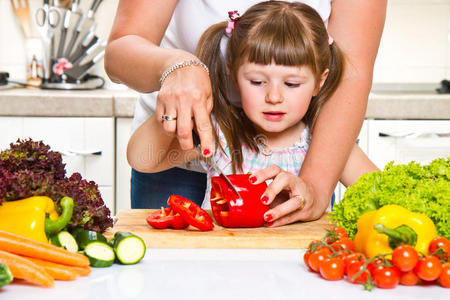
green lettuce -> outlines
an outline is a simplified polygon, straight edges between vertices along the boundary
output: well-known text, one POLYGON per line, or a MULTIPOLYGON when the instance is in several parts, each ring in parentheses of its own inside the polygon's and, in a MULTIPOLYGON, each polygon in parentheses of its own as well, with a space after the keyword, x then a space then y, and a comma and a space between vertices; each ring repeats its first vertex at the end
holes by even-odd
POLYGON ((414 162, 402 165, 395 165, 392 161, 385 167, 384 171, 377 171, 362 175, 357 182, 348 188, 342 200, 334 206, 330 218, 340 226, 346 229, 350 237, 355 236, 357 229, 357 222, 360 216, 365 212, 376 209, 388 204, 395 204, 400 205, 414 212, 422 213, 431 218, 435 225, 439 236, 450 238, 450 157, 434 159, 429 165, 424 165, 414 162))

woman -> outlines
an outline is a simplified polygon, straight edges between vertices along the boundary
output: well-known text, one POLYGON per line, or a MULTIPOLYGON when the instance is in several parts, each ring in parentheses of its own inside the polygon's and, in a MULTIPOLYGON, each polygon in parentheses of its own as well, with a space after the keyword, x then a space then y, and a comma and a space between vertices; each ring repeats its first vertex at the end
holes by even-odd
MULTIPOLYGON (((220 1, 196 0, 171 1, 121 0, 105 54, 105 68, 112 81, 122 83, 144 94, 137 103, 134 128, 141 124, 154 111, 159 115, 177 118, 163 122, 167 133, 176 133, 182 150, 192 148, 192 117, 199 134, 203 151, 213 149, 214 145, 209 116, 212 107, 211 88, 208 73, 201 65, 191 65, 172 70, 161 87, 159 81, 164 72, 182 61, 198 60, 193 54, 200 35, 210 25, 224 20, 228 11, 242 11, 259 1, 244 1, 238 0, 220 1), (159 90, 157 105, 147 93, 159 90)), ((277 181, 279 185, 270 187, 266 193, 273 200, 280 190, 296 190, 307 196, 305 202, 292 200, 283 202, 270 210, 274 222, 273 227, 301 220, 311 220, 319 218, 327 208, 336 183, 342 172, 363 121, 372 80, 373 68, 385 19, 386 1, 331 0, 310 0, 305 2, 317 10, 328 26, 328 32, 344 53, 346 60, 344 76, 337 90, 321 111, 316 124, 314 136, 297 180, 277 181)), ((178 169, 175 174, 159 174, 168 177, 166 182, 173 190, 181 186, 186 176, 178 169)), ((254 174, 259 182, 283 174, 281 169, 269 168, 254 174)), ((163 183, 159 182, 153 186, 161 187, 163 183)), ((134 172, 133 177, 141 175, 134 172)))

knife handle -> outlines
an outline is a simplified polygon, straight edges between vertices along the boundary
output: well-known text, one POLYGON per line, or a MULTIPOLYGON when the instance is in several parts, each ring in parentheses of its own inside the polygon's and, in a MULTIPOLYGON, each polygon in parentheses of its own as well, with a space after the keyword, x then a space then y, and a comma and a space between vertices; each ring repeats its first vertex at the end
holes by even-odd
POLYGON ((200 139, 198 135, 195 130, 192 130, 193 143, 195 147, 200 147, 200 139))

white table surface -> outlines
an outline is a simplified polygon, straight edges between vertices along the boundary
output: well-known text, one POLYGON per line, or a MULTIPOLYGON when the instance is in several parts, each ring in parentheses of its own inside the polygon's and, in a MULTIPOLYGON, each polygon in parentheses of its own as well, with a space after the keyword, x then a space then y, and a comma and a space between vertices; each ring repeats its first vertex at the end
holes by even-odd
POLYGON ((450 290, 436 285, 406 287, 402 285, 390 290, 376 289, 370 292, 364 290, 361 285, 351 284, 345 280, 335 281, 327 281, 308 271, 303 262, 303 250, 205 249, 147 249, 147 254, 139 264, 130 266, 114 265, 109 268, 94 268, 88 277, 80 277, 70 282, 56 281, 54 288, 42 288, 25 284, 10 284, 0 289, 0 300, 19 300, 23 299, 44 300, 72 300, 151 299, 206 299, 210 300, 225 299, 272 299, 276 300, 289 299, 330 299, 380 299, 384 300, 395 299, 433 299, 450 299, 450 290))

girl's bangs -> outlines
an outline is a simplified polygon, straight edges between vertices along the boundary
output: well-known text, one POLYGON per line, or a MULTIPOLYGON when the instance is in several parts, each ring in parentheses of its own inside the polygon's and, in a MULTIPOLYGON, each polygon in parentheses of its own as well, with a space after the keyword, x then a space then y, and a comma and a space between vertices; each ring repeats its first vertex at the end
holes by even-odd
POLYGON ((242 56, 247 58, 249 62, 253 63, 266 65, 272 63, 289 66, 301 66, 306 65, 315 70, 315 55, 313 46, 303 25, 296 16, 285 16, 278 18, 272 18, 263 22, 251 32, 241 52, 242 56))

